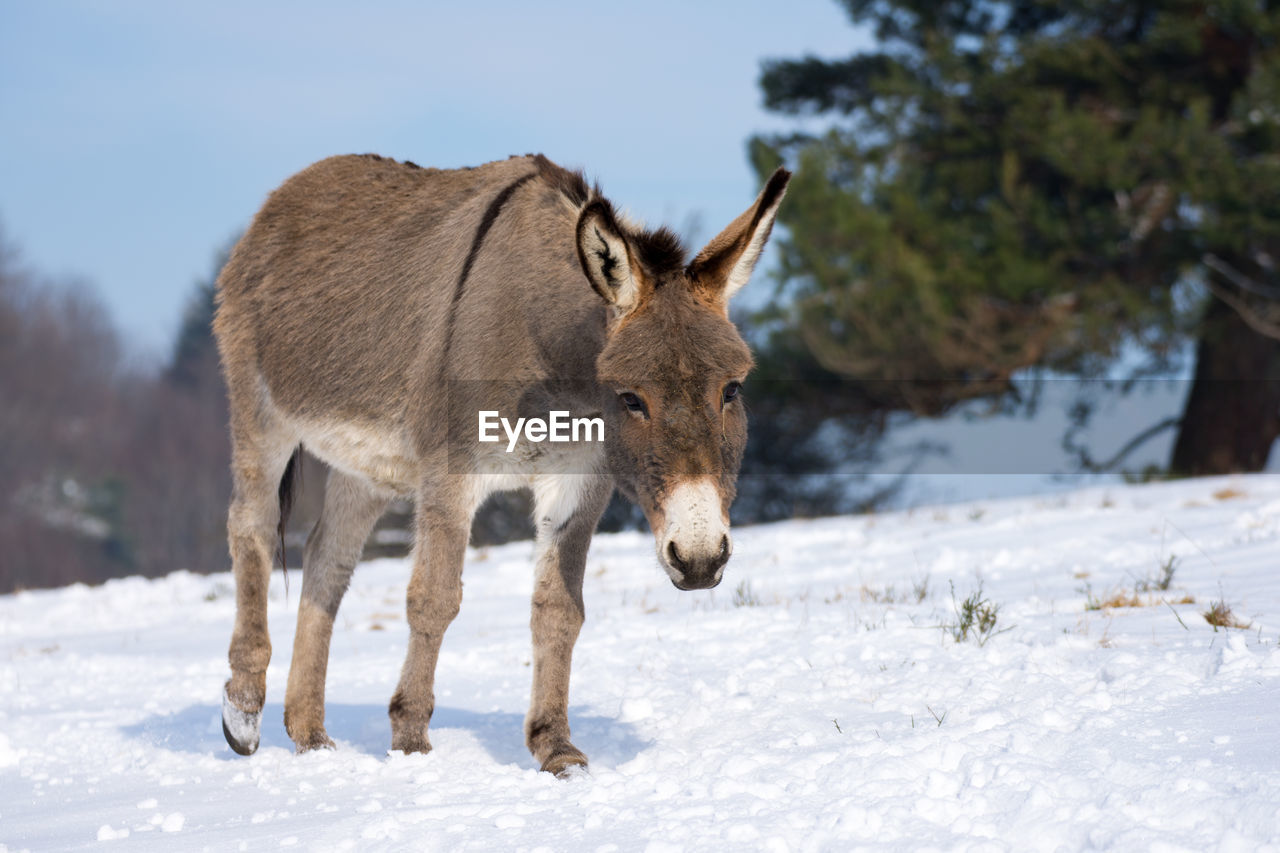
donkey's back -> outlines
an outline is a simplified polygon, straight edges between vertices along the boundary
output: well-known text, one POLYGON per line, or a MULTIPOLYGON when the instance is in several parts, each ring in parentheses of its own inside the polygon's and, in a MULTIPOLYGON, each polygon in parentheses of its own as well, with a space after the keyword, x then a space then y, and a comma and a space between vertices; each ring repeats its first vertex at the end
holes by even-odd
MULTIPOLYGON (((569 365, 545 365, 545 351, 530 340, 528 312, 535 309, 541 324, 538 337, 556 338, 556 322, 579 332, 592 316, 602 337, 605 313, 592 293, 582 286, 574 252, 574 194, 587 192, 582 179, 539 156, 516 157, 470 169, 426 169, 372 155, 327 158, 291 178, 269 197, 218 279, 220 306, 215 325, 234 409, 269 407, 296 432, 318 434, 307 446, 338 468, 370 468, 354 457, 367 448, 374 464, 389 453, 428 454, 445 434, 442 382, 467 379, 488 380, 559 371, 569 365), (384 448, 392 433, 406 448, 384 448), (236 400, 245 391, 253 400, 236 400)), ((393 472, 360 470, 400 492, 415 489, 418 472, 411 467, 393 472)))

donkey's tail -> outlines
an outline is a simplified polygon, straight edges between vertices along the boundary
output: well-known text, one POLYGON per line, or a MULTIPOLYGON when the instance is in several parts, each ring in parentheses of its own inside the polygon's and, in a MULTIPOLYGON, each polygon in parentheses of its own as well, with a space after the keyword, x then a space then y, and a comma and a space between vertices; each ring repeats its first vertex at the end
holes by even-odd
POLYGON ((286 592, 288 583, 285 537, 285 529, 292 509, 302 473, 301 459, 303 448, 300 443, 290 456, 278 487, 279 517, 277 529, 279 555, 282 569, 285 573, 286 592))

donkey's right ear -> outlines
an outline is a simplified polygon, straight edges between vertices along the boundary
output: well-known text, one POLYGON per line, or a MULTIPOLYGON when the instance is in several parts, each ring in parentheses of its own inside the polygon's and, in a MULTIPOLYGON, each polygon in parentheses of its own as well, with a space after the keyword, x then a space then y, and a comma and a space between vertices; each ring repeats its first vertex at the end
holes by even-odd
POLYGON ((584 272, 596 292, 620 314, 626 314, 635 308, 639 300, 642 277, 635 262, 627 240, 608 202, 598 199, 586 205, 580 213, 576 231, 578 256, 584 272))

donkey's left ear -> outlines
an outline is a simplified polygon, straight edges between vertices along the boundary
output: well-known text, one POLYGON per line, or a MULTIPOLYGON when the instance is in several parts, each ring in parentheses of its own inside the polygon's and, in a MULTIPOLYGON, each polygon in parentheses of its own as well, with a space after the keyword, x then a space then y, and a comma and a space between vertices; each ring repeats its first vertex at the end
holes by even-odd
POLYGON ((778 168, 771 176, 753 205, 736 218, 733 222, 703 248, 689 265, 687 273, 694 289, 713 296, 727 311, 728 300, 746 284, 760 256, 769 235, 791 175, 785 168, 778 168))

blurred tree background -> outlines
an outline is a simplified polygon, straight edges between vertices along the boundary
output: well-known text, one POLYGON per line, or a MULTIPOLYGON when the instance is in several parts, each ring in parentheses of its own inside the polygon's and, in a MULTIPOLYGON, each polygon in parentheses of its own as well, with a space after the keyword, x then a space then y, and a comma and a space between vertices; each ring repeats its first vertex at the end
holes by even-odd
MULTIPOLYGON (((911 0, 841 0, 853 24, 874 27, 879 49, 835 61, 808 57, 768 61, 760 78, 767 108, 804 119, 830 118, 828 130, 756 137, 750 154, 761 176, 785 161, 797 172, 782 211, 780 307, 769 320, 765 362, 778 352, 845 381, 811 411, 821 418, 826 399, 854 396, 880 412, 936 417, 978 398, 1014 410, 1022 403, 1014 378, 1039 375, 1136 378, 1172 374, 1194 342, 1194 377, 1167 470, 1176 475, 1260 470, 1280 430, 1280 50, 1280 12, 1272 2, 1040 2, 915 2, 911 0)), ((1076 418, 1088 418, 1089 401, 1082 398, 1076 418)))
MULTIPOLYGON (((779 248, 778 291, 769 309, 737 317, 759 361, 746 390, 751 436, 734 509, 735 524, 865 510, 892 496, 896 484, 871 486, 860 477, 891 462, 905 471, 928 447, 898 449, 905 460, 886 459, 885 438, 901 425, 954 413, 976 400, 1000 412, 1028 412, 1036 399, 1021 393, 1039 377, 1106 378, 1116 393, 1143 377, 1191 376, 1183 415, 1141 433, 1178 428, 1167 473, 1202 474, 1262 469, 1280 428, 1280 10, 1262 2, 926 2, 842 0, 854 25, 874 27, 879 47, 845 59, 789 58, 767 62, 760 81, 768 108, 796 118, 796 132, 751 139, 749 155, 762 177, 783 162, 796 172, 773 241, 779 248)), ((226 401, 211 332, 214 284, 230 243, 194 287, 173 349, 161 365, 137 365, 87 285, 51 282, 26 267, 0 237, 0 591, 140 574, 229 569, 224 525, 230 489, 226 401)), ((531 536, 526 494, 496 496, 475 519, 473 543, 482 545, 531 536)), ((319 513, 325 468, 309 458, 286 540, 289 565, 301 566, 301 545, 319 513)), ((402 501, 383 518, 366 548, 366 556, 405 553, 411 538, 411 508, 402 501)), ((616 498, 601 525, 605 530, 644 526, 639 510, 616 498)), ((1088 421, 1096 382, 1081 382, 1076 421, 1088 421)))
POLYGON ((200 572, 226 569, 225 505, 229 492, 225 402, 215 354, 198 332, 208 318, 199 291, 189 307, 177 347, 161 373, 132 363, 105 310, 85 284, 51 282, 25 267, 0 233, 0 436, 0 476, 5 484, 5 502, 0 505, 0 592, 30 586, 48 586, 134 574, 160 575, 181 567, 200 572))

